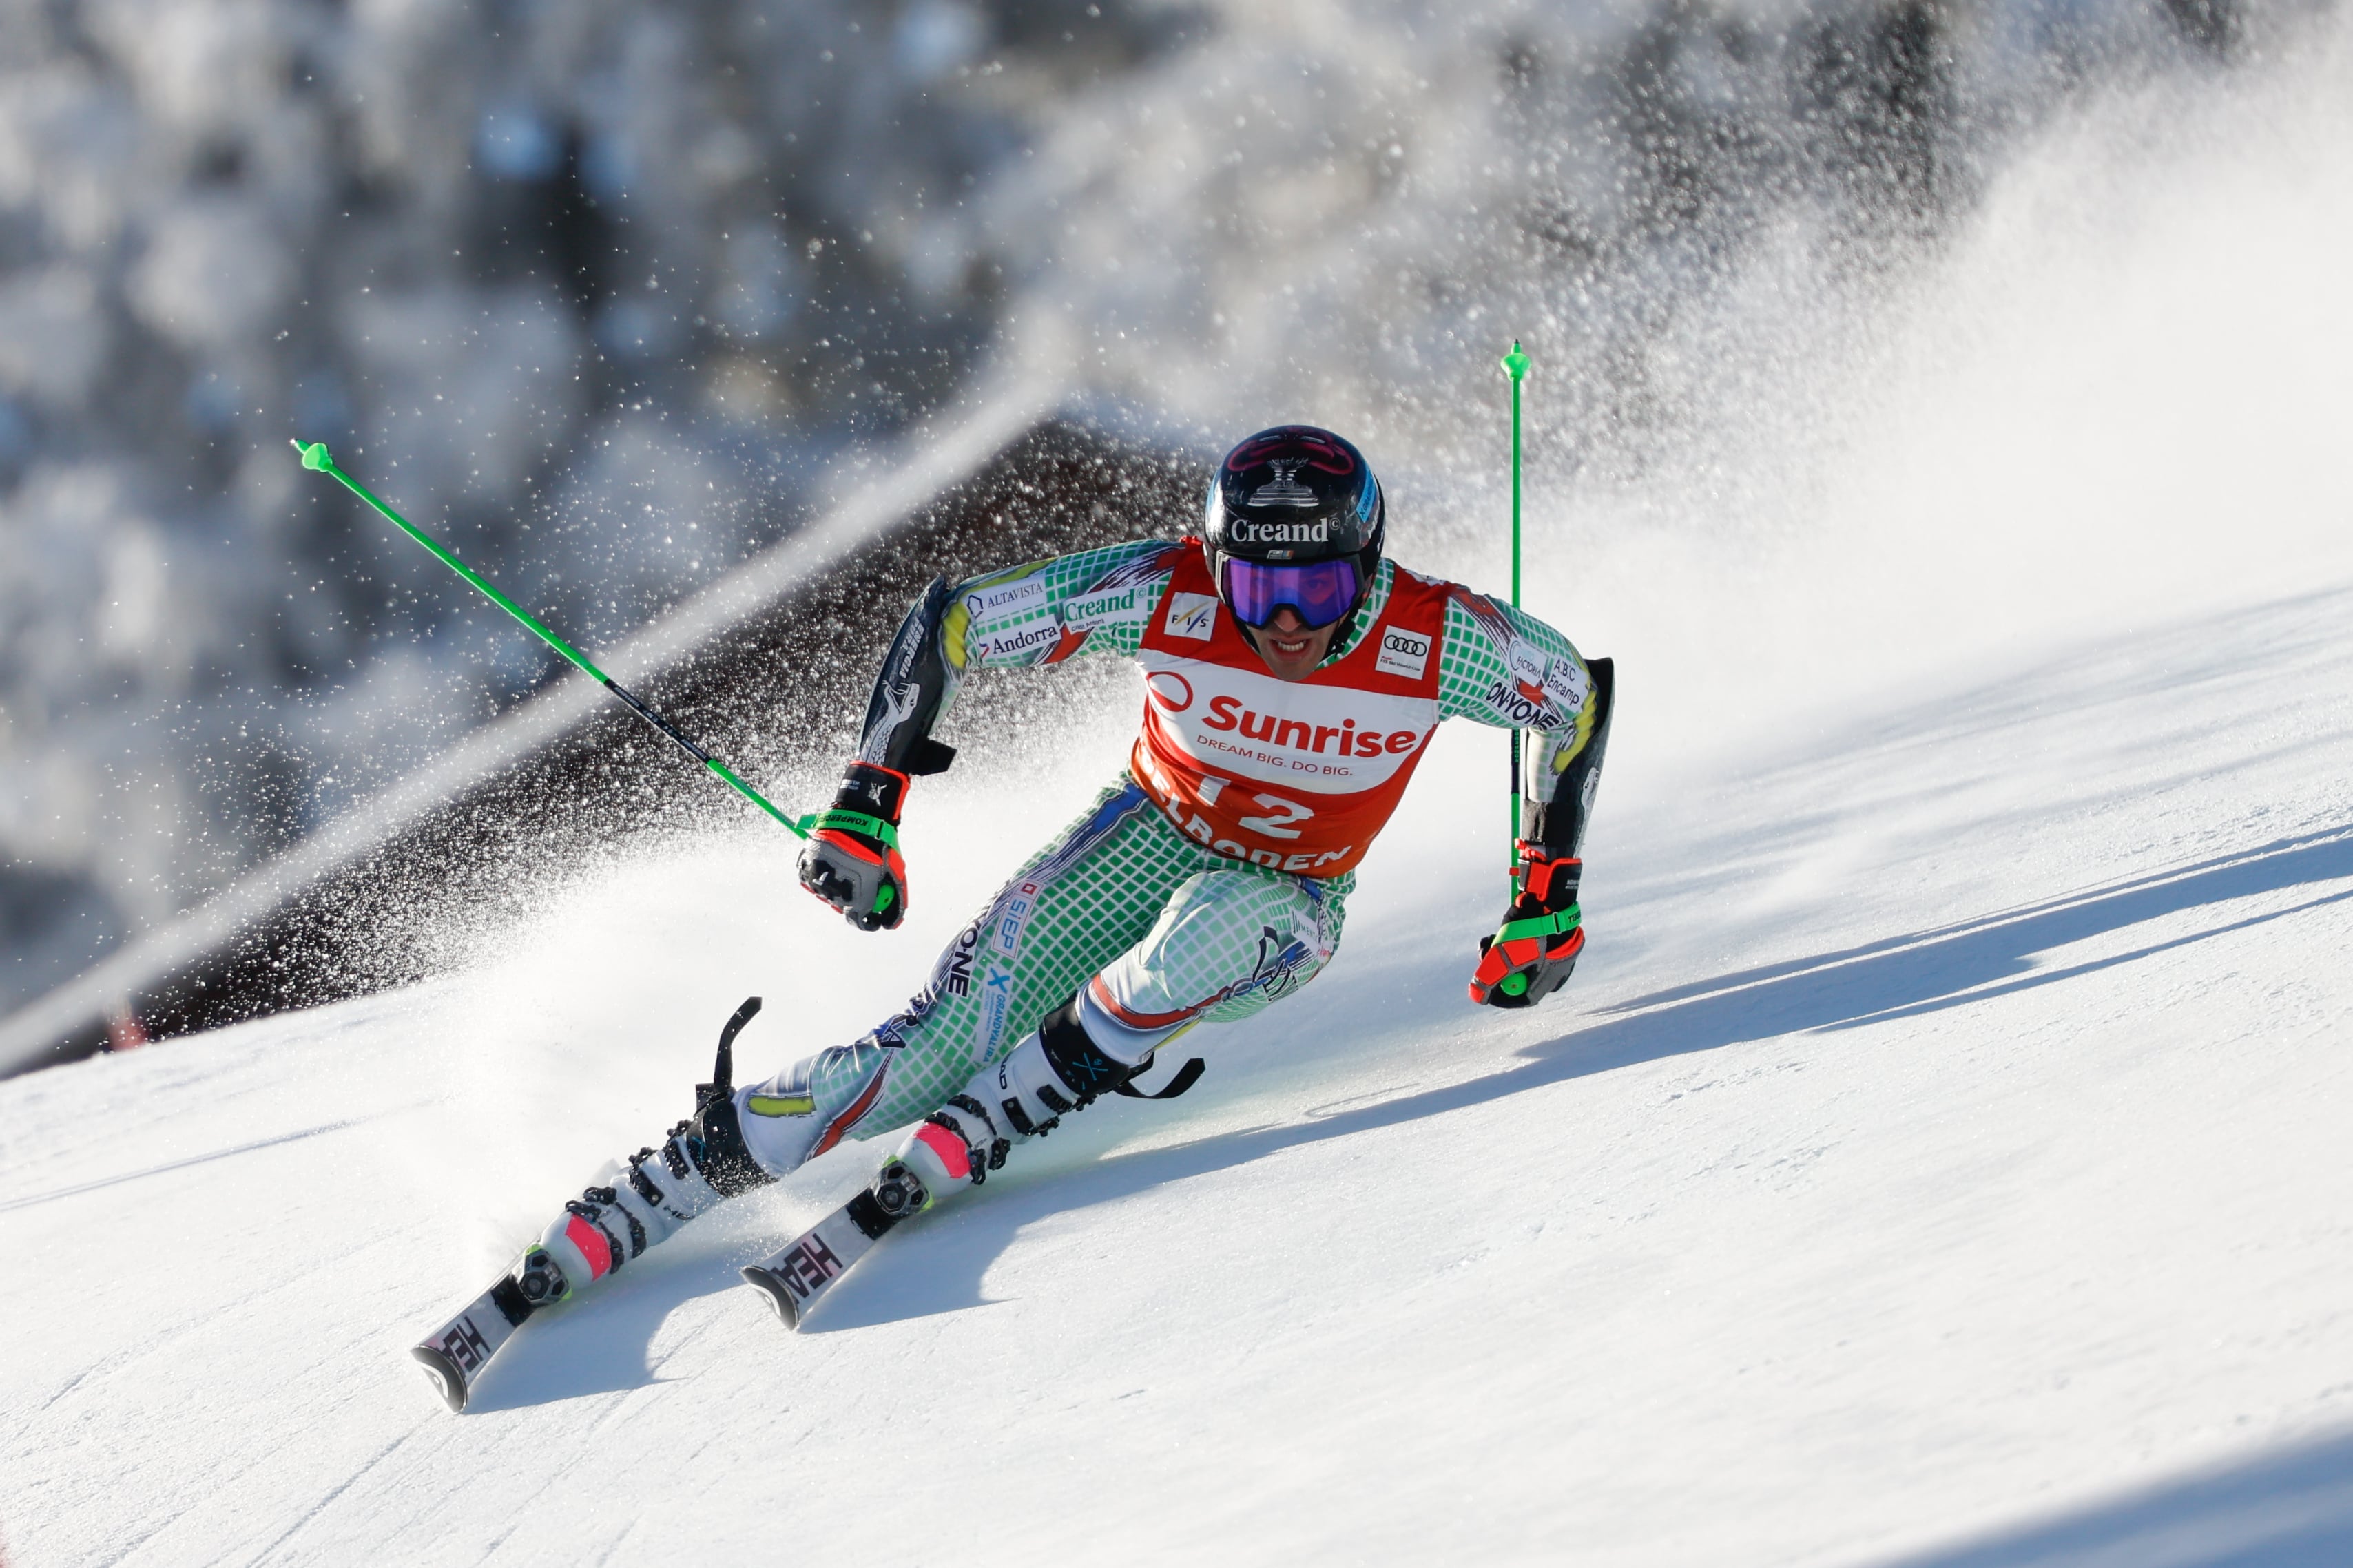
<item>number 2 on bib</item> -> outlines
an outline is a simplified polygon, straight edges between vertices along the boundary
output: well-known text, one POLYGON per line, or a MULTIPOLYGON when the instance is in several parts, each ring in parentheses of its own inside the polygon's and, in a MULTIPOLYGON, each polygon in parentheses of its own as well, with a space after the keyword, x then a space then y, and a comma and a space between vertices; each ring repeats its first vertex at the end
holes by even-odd
POLYGON ((1258 794, 1251 796, 1256 802, 1270 808, 1270 814, 1263 816, 1242 816, 1236 819, 1240 827, 1266 837, 1282 839, 1295 839, 1301 837, 1301 830, 1293 825, 1307 821, 1314 815, 1311 809, 1288 799, 1267 794, 1258 794))

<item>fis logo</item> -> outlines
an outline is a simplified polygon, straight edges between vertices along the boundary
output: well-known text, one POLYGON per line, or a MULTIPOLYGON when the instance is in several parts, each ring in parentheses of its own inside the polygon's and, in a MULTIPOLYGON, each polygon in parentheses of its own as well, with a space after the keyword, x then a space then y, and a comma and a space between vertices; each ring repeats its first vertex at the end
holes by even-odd
POLYGON ((1215 596, 1179 592, 1169 595, 1169 605, 1164 623, 1165 633, 1170 637, 1207 641, 1211 639, 1215 629, 1218 600, 1215 596))

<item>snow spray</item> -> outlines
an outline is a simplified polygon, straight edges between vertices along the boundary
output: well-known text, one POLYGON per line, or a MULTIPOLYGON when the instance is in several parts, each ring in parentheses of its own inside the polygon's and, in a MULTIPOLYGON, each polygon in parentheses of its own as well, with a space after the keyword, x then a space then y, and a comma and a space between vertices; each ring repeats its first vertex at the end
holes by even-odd
MULTIPOLYGON (((704 768, 792 832, 806 840, 815 816, 797 820, 786 816, 738 776, 726 763, 711 754, 473 570, 435 539, 412 524, 335 465, 325 444, 292 441, 304 468, 330 475, 522 624, 561 656, 597 681, 643 720, 680 747, 704 768)), ((1514 593, 1516 601, 1516 545, 1515 542, 1514 593)))
MULTIPOLYGON (((1522 440, 1522 387, 1530 362, 1517 339, 1500 363, 1511 384, 1511 604, 1516 611, 1521 602, 1522 440)), ((1507 801, 1510 816, 1508 875, 1515 896, 1520 865, 1522 733, 1516 726, 1509 731, 1509 773, 1507 801)))

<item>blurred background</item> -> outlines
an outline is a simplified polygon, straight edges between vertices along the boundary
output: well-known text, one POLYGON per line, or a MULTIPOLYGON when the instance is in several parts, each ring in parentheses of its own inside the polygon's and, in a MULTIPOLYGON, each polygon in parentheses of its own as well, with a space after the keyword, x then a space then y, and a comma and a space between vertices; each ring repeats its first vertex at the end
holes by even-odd
MULTIPOLYGON (((749 584, 635 667, 616 667, 781 794, 818 785, 860 707, 876 641, 929 574, 1101 538, 1181 531, 1215 453, 1247 428, 1307 417, 1350 432, 1409 500, 1401 537, 1443 558, 1493 521, 1504 446, 1494 357, 1522 336, 1539 363, 1535 481, 1560 507, 1563 551, 1603 530, 1698 532, 1718 552, 1806 526, 1803 486, 1758 488, 1748 455, 1800 438, 1855 383, 1789 369, 1909 353, 1870 309, 1933 274, 2010 169, 2057 135, 2161 143, 2202 94, 2251 93, 2335 37, 2332 13, 2291 0, 1599 0, 1573 4, 633 0, 0 0, 0 1014, 16 1014, 357 816, 557 678, 560 666, 411 545, 293 461, 289 437, 313 441, 595 657, 651 635, 710 591, 749 584), (903 474, 915 487, 837 547, 784 557, 903 474)), ((259 889, 243 914, 109 980, 114 1044, 416 977, 449 960, 451 901, 494 915, 526 868, 605 840, 736 809, 607 718, 533 729, 403 808, 402 829, 259 889)), ((11 1068, 100 1046, 89 988, 31 1026, 11 1068)), ((2099 180, 2142 179, 2125 156, 2096 163, 2099 180)))

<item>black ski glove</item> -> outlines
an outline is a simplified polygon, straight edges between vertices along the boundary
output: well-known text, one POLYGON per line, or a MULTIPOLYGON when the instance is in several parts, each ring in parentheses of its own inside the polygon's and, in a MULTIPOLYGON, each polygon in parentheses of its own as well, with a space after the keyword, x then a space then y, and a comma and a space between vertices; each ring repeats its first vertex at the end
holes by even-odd
POLYGON ((898 846, 896 830, 910 780, 906 774, 871 763, 851 763, 830 808, 816 816, 797 864, 801 885, 864 931, 895 927, 902 921, 907 903, 907 874, 898 846))
POLYGON ((1553 858, 1544 847, 1521 842, 1518 891, 1497 932, 1481 940, 1482 958, 1468 988, 1472 1003, 1509 1008, 1530 1006, 1560 986, 1569 976, 1584 943, 1577 900, 1582 861, 1573 857, 1553 858))

